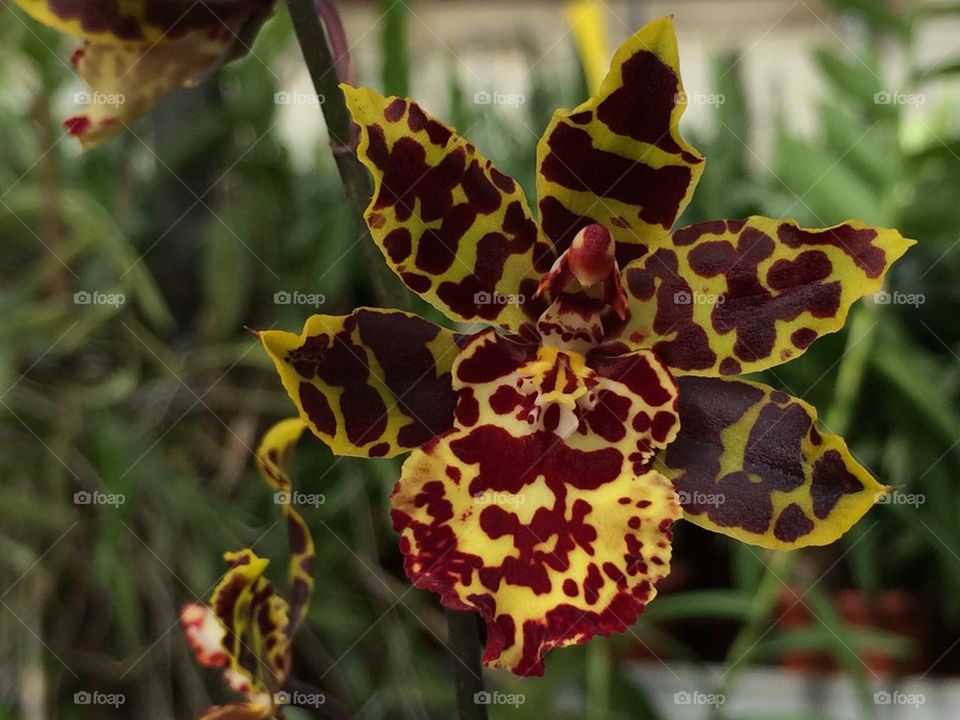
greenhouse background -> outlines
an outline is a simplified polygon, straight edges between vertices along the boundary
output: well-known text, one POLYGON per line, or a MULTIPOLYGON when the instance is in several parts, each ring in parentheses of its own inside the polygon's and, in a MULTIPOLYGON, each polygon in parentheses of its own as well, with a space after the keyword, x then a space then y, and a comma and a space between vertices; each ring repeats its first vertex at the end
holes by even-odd
MULTIPOLYGON (((762 381, 816 404, 826 427, 845 436, 856 456, 895 491, 835 545, 784 554, 736 543, 689 524, 677 525, 672 572, 639 622, 626 633, 551 655, 543 679, 486 670, 487 688, 512 701, 489 705, 490 717, 619 718, 950 718, 960 698, 960 283, 960 4, 928 1, 701 0, 602 3, 602 12, 582 16, 567 2, 341 1, 358 79, 389 94, 408 95, 454 126, 533 196, 535 144, 555 108, 577 105, 618 44, 651 18, 674 14, 688 104, 684 134, 709 159, 700 189, 679 223, 763 214, 823 227, 851 218, 900 230, 919 244, 893 269, 884 291, 857 304, 845 330, 821 340, 797 362, 762 373, 762 381)), ((298 329, 311 313, 341 314, 377 302, 367 254, 360 248, 329 149, 322 114, 285 11, 268 21, 249 54, 197 88, 178 91, 129 132, 86 154, 60 126, 84 89, 67 62, 76 43, 36 23, 12 3, 0 6, 0 425, 0 719, 196 718, 207 706, 232 699, 215 672, 199 670, 179 628, 180 605, 206 598, 222 573, 222 551, 249 545, 266 557, 284 557, 287 540, 270 492, 257 477, 251 451, 265 427, 292 412, 271 363, 247 329, 298 329)), ((294 652, 299 673, 344 702, 360 720, 452 717, 453 691, 444 617, 435 597, 408 584, 390 520, 388 497, 401 461, 337 458, 317 442, 298 448, 297 483, 318 502, 303 509, 317 544, 317 590, 294 652)))

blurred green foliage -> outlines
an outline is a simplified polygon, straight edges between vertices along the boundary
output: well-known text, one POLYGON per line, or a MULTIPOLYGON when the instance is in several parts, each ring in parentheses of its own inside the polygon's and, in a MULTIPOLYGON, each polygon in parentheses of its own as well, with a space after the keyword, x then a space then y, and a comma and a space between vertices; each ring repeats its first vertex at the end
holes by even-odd
MULTIPOLYGON (((82 157, 57 126, 78 87, 64 63, 72 44, 8 9, 0 29, 0 124, 0 229, 5 255, 0 268, 0 616, 0 718, 101 718, 111 710, 72 703, 77 691, 123 692, 127 701, 118 716, 163 720, 194 716, 212 702, 228 700, 219 678, 195 665, 175 623, 180 603, 205 598, 222 571, 221 552, 249 545, 282 569, 285 537, 269 492, 255 476, 250 450, 267 424, 292 410, 246 326, 298 328, 311 308, 275 304, 276 291, 323 293, 325 313, 376 303, 328 152, 307 158, 280 139, 276 71, 295 51, 284 15, 269 22, 249 58, 225 69, 214 83, 173 96, 158 113, 106 147, 82 157), (75 492, 124 494, 118 507, 76 504, 75 492), (117 305, 76 304, 74 292, 124 295, 117 305)), ((807 625, 762 633, 749 659, 774 663, 793 651, 824 651, 865 691, 870 676, 855 653, 876 652, 930 664, 960 630, 960 508, 954 487, 960 470, 958 389, 960 234, 960 137, 956 100, 947 96, 920 116, 901 104, 877 102, 878 93, 921 93, 956 81, 957 66, 909 67, 909 85, 890 87, 880 59, 893 47, 908 56, 930 12, 903 18, 875 2, 837 1, 861 28, 860 41, 815 53, 824 88, 815 136, 799 137, 780 119, 769 160, 753 153, 749 105, 735 55, 716 59, 713 90, 726 98, 695 142, 710 161, 686 221, 762 213, 824 226, 851 217, 898 228, 921 243, 896 267, 888 290, 924 296, 922 306, 861 304, 848 330, 818 342, 804 358, 767 374, 764 380, 811 400, 879 478, 925 498, 923 505, 881 505, 837 547, 803 552, 782 581, 811 589, 805 600, 817 618, 807 625), (834 600, 839 588, 907 589, 913 606, 929 624, 924 635, 850 628, 834 600)), ((388 496, 400 463, 332 458, 318 442, 303 442, 295 466, 299 487, 326 495, 326 504, 305 513, 318 547, 316 600, 297 642, 296 674, 345 700, 363 719, 449 717, 453 696, 442 615, 432 595, 409 588, 389 523, 388 496)), ((782 586, 766 566, 777 559, 684 524, 678 531, 674 576, 632 632, 608 641, 614 657, 607 702, 611 719, 661 716, 631 672, 633 657, 700 664, 724 659, 738 630, 767 627, 782 586)), ((579 68, 559 83, 534 62, 541 49, 521 37, 533 67, 527 103, 505 114, 470 102, 451 57, 448 74, 449 119, 532 193, 536 138, 556 106, 573 106, 586 92, 579 68)), ((597 658, 575 648, 552 654, 541 681, 490 673, 493 686, 525 695, 524 713, 543 711, 558 719, 583 717, 583 688, 597 658)), ((418 60, 404 37, 409 20, 404 3, 388 3, 381 39, 382 75, 364 81, 405 93, 418 60)), ((493 718, 516 717, 511 707, 492 707, 493 718)), ((957 670, 955 652, 935 669, 957 670)), ((783 93, 783 117, 797 100, 783 93)))

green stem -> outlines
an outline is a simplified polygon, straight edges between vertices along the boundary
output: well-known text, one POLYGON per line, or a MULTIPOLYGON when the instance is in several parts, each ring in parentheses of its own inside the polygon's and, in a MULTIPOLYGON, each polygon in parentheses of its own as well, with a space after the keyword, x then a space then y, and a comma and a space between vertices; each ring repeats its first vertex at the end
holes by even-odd
MULTIPOLYGON (((787 582, 796 558, 795 553, 777 552, 772 555, 758 587, 752 603, 749 619, 740 629, 729 650, 724 664, 727 669, 722 676, 715 693, 725 696, 729 695, 741 673, 746 669, 758 643, 766 629, 769 618, 773 616, 783 583, 787 582)), ((721 705, 714 705, 707 718, 720 717, 721 705)))
POLYGON ((457 611, 446 609, 448 632, 447 645, 452 655, 458 713, 459 720, 487 720, 486 704, 477 703, 477 695, 484 692, 484 687, 481 664, 481 650, 476 617, 474 613, 457 611))
MULTIPOLYGON (((333 155, 353 217, 377 299, 384 306, 406 308, 410 307, 410 298, 398 279, 386 265, 382 256, 373 242, 364 218, 364 212, 371 199, 373 190, 369 173, 357 157, 353 137, 353 125, 339 82, 336 66, 349 67, 346 56, 334 57, 327 31, 338 36, 343 33, 338 21, 334 23, 329 19, 338 17, 330 0, 309 0, 286 0, 297 38, 315 89, 322 99, 321 108, 327 127, 333 155), (319 6, 328 20, 328 27, 326 32, 317 10, 319 6)), ((346 47, 341 37, 334 45, 346 47)))
POLYGON ((877 313, 875 308, 865 304, 854 309, 848 324, 849 329, 845 351, 838 370, 834 394, 834 401, 825 416, 824 424, 834 433, 842 435, 846 432, 850 425, 861 388, 874 339, 877 322, 877 313))
POLYGON ((611 686, 612 668, 609 643, 599 638, 587 645, 586 694, 586 720, 606 720, 610 715, 609 701, 611 692, 611 686))

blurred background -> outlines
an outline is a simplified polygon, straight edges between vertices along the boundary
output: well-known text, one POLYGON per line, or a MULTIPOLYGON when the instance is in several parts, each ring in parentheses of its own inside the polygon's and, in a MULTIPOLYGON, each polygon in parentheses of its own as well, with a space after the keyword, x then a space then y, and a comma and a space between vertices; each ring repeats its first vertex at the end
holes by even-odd
MULTIPOLYGON (((521 696, 523 703, 490 706, 492 718, 926 718, 953 718, 960 699, 960 356, 960 4, 922 0, 691 0, 611 3, 576 28, 560 1, 342 2, 360 80, 388 93, 412 95, 467 136, 503 170, 532 190, 535 144, 553 109, 585 99, 592 62, 649 19, 674 13, 688 102, 684 133, 708 158, 706 173, 682 222, 761 213, 823 227, 850 218, 898 228, 920 242, 893 271, 886 294, 858 305, 846 330, 817 342, 802 358, 761 379, 809 400, 879 479, 900 489, 836 545, 784 556, 749 547, 679 523, 672 574, 636 627, 621 636, 550 654, 542 680, 487 673, 489 687, 521 696)), ((193 718, 212 703, 231 700, 217 673, 196 666, 176 622, 181 603, 206 598, 222 572, 221 552, 252 545, 282 578, 287 543, 271 493, 256 475, 250 451, 267 425, 293 411, 267 359, 243 327, 299 329, 306 316, 377 303, 325 140, 320 114, 285 12, 268 22, 249 55, 197 89, 178 92, 131 132, 84 156, 60 127, 82 88, 66 62, 75 45, 0 2, 0 715, 1 719, 193 718), (83 692, 121 697, 115 706, 82 703, 83 692), (285 293, 313 296, 312 305, 285 304, 285 293)), ((409 588, 389 520, 388 498, 400 461, 334 459, 319 442, 303 441, 298 451, 295 483, 305 492, 324 494, 325 504, 304 510, 318 543, 317 592, 296 646, 295 673, 345 701, 363 719, 453 717, 453 691, 443 616, 433 595, 409 588)))

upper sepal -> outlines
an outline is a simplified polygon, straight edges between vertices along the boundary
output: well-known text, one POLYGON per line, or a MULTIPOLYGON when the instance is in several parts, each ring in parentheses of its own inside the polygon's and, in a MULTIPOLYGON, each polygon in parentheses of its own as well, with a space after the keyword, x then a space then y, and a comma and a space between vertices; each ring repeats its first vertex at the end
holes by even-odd
POLYGON ((578 231, 595 222, 611 229, 617 242, 617 258, 623 264, 637 257, 656 234, 670 229, 686 205, 703 170, 703 157, 679 134, 679 123, 686 101, 680 76, 677 45, 671 17, 647 24, 619 48, 598 93, 572 111, 557 110, 538 145, 538 168, 537 185, 542 229, 560 254, 567 248, 578 231))

